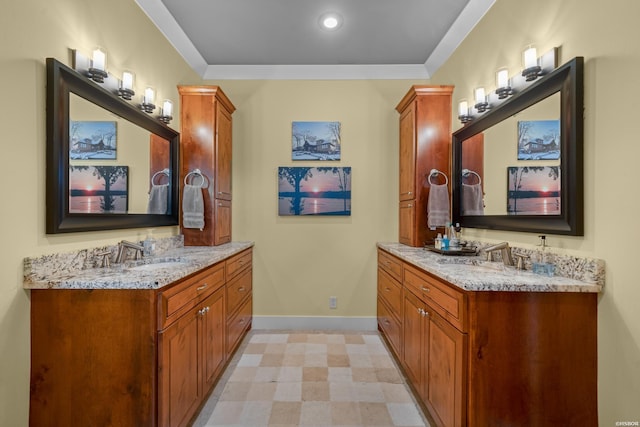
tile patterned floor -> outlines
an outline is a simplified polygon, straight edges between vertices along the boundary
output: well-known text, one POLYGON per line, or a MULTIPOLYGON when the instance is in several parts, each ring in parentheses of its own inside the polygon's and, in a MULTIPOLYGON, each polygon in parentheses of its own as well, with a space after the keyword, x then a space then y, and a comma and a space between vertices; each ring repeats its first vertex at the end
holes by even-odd
POLYGON ((195 427, 280 427, 303 426, 330 427, 351 426, 424 427, 428 425, 386 347, 377 333, 280 333, 252 331, 247 337, 195 422, 195 427))

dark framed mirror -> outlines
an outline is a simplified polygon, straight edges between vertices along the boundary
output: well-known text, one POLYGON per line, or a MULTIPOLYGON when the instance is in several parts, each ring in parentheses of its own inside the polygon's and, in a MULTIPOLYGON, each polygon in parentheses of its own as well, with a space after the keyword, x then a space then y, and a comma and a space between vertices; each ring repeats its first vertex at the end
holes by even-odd
POLYGON ((177 225, 179 208, 179 133, 72 69, 52 58, 47 58, 47 87, 46 232, 50 234, 72 232, 167 226, 177 225))
POLYGON ((452 219, 463 227, 583 236, 583 233, 583 57, 577 57, 539 79, 498 106, 490 110, 454 133, 452 139, 452 219))

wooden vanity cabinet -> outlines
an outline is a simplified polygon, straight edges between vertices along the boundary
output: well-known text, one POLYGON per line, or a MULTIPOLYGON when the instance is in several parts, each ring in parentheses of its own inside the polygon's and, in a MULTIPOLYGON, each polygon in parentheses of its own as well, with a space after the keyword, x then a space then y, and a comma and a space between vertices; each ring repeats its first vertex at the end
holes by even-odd
POLYGON ((461 426, 477 427, 496 426, 597 426, 597 294, 580 292, 538 292, 464 291, 384 251, 378 249, 378 318, 379 328, 389 343, 433 425, 438 427, 461 426), (399 344, 396 331, 384 327, 390 305, 384 291, 392 277, 398 277, 398 268, 401 273, 402 313, 399 344))
POLYGON ((411 246, 422 246, 429 240, 433 240, 437 234, 427 228, 427 204, 430 185, 428 180, 431 169, 438 169, 449 176, 450 167, 451 127, 451 97, 454 86, 431 86, 413 85, 395 109, 400 113, 399 138, 399 242, 411 246))
POLYGON ((184 279, 159 289, 31 289, 31 361, 30 426, 109 425, 123 427, 176 427, 189 425, 217 381, 244 334, 251 326, 252 313, 251 280, 252 249, 250 248, 184 279))
POLYGON ((378 255, 378 292, 377 307, 378 325, 379 329, 383 330, 389 341, 392 349, 395 353, 397 357, 402 358, 403 351, 402 342, 402 287, 401 283, 402 273, 402 264, 398 259, 387 254, 379 250, 378 255))
MULTIPOLYGON (((199 169, 206 177, 206 188, 203 193, 205 208, 205 226, 203 231, 181 227, 186 246, 217 246, 231 241, 231 218, 232 182, 231 178, 232 152, 232 114, 236 109, 219 86, 178 86, 181 102, 181 185, 189 172, 199 169)), ((194 177, 193 181, 199 183, 200 179, 194 177)))

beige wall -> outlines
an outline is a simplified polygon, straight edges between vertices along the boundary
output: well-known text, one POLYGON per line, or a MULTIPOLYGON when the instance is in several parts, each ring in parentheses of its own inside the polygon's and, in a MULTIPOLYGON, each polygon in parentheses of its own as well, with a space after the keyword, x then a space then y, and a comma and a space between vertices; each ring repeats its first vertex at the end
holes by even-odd
MULTIPOLYGON (((640 236, 637 215, 640 210, 637 184, 640 149, 635 132, 640 92, 637 75, 640 64, 640 28, 637 23, 640 12, 640 2, 624 0, 543 0, 534 2, 506 0, 498 1, 433 78, 433 83, 455 84, 454 103, 461 98, 470 98, 474 87, 482 85, 493 88, 494 71, 505 64, 515 73, 520 68, 520 53, 527 44, 534 42, 542 53, 557 45, 560 49, 561 64, 577 56, 584 56, 585 63, 585 237, 547 236, 550 247, 605 259, 607 273, 605 290, 600 300, 598 312, 599 400, 600 426, 614 426, 616 421, 640 421, 640 288, 637 276, 637 241, 640 236)), ((519 245, 534 245, 537 240, 536 234, 464 230, 466 235, 495 240, 507 240, 519 245)), ((455 119, 456 128, 461 124, 455 119)))
MULTIPOLYGON (((397 239, 397 114, 393 109, 412 82, 394 81, 217 81, 238 108, 234 116, 234 197, 233 230, 234 240, 255 240, 255 313, 266 316, 375 316, 375 241, 397 239), (292 120, 338 120, 343 124, 343 159, 338 165, 353 167, 352 217, 337 218, 287 218, 277 216, 277 166, 290 166, 290 133, 292 120), (328 295, 338 296, 338 310, 328 310, 328 295)), ((639 200, 616 189, 634 186, 623 178, 634 176, 640 149, 632 134, 640 91, 634 80, 640 65, 639 32, 634 19, 640 16, 640 5, 630 1, 544 0, 531 4, 525 1, 499 0, 434 78, 435 83, 456 84, 455 99, 467 97, 478 84, 491 85, 495 68, 505 64, 518 69, 520 51, 527 43, 535 42, 542 49, 561 46, 561 63, 579 54, 586 58, 585 165, 586 233, 584 237, 548 237, 550 245, 565 251, 604 258, 607 263, 607 285, 599 306, 599 407, 602 426, 613 425, 616 420, 640 420, 637 404, 640 399, 640 289, 634 279, 633 260, 637 230, 633 214, 640 209, 639 200)), ((153 84, 161 96, 178 100, 175 84, 202 83, 131 0, 104 2, 77 0, 25 0, 5 4, 0 19, 0 66, 2 70, 0 114, 4 129, 5 160, 0 175, 5 186, 1 217, 0 274, 0 426, 22 426, 27 424, 29 381, 29 294, 22 289, 22 258, 144 237, 144 229, 47 236, 44 232, 45 150, 44 57, 56 57, 69 65, 69 47, 88 52, 97 44, 108 49, 110 70, 134 69, 141 85, 153 84)), ((520 245, 535 244, 535 234, 464 230, 466 235, 492 240, 506 239, 520 245)), ((175 226, 156 231, 159 236, 177 233, 175 226)), ((177 118, 171 125, 179 129, 177 118)))

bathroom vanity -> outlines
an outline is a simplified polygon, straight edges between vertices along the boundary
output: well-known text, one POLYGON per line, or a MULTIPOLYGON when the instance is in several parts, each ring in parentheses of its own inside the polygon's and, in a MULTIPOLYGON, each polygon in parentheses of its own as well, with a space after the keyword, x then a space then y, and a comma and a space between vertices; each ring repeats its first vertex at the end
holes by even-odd
POLYGON ((539 276, 527 271, 517 271, 473 257, 448 257, 400 244, 378 243, 378 324, 417 395, 436 426, 597 426, 597 297, 603 286, 597 281, 598 272, 588 281, 573 278, 539 276))
POLYGON ((169 426, 184 426, 188 424, 208 395, 243 336, 252 326, 252 243, 232 243, 213 248, 193 247, 176 249, 159 257, 107 268, 89 269, 64 274, 63 267, 44 280, 25 280, 25 288, 31 289, 31 356, 30 426, 169 426))

